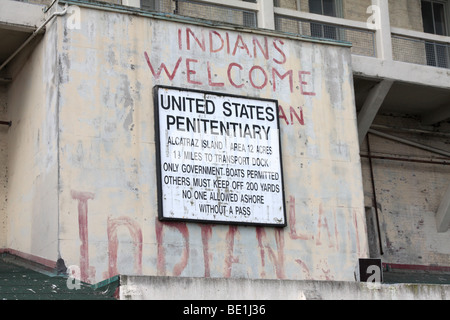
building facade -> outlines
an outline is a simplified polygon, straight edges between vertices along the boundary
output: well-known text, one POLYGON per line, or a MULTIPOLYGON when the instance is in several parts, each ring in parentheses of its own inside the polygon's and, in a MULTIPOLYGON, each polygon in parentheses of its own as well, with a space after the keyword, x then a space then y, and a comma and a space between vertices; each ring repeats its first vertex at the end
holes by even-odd
POLYGON ((21 2, 2 0, 0 14, 1 34, 5 44, 0 54, 0 99, 3 121, 1 134, 2 162, 1 250, 51 266, 62 265, 79 273, 80 280, 93 284, 120 274, 161 278, 237 279, 354 282, 359 258, 378 258, 390 269, 449 272, 449 168, 450 36, 450 4, 446 1, 327 0, 231 1, 104 1, 21 2), (239 138, 213 126, 232 119, 241 132, 239 138), (275 140, 270 140, 266 121, 278 122, 271 132, 275 140), (179 107, 180 101, 197 101, 196 106, 179 107), (279 225, 270 217, 275 211, 280 212, 279 225), (172 92, 172 100, 164 100, 162 92, 172 92), (200 216, 201 204, 211 206, 200 216), (206 160, 211 152, 216 160, 206 160), (231 218, 225 222, 225 209, 231 218))

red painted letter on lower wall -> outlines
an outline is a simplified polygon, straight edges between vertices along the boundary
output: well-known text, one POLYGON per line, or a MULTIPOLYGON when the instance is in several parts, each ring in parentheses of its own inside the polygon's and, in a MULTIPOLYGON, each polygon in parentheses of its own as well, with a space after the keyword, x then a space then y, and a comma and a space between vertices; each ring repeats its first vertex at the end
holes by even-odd
MULTIPOLYGON (((286 278, 284 267, 284 234, 283 230, 279 229, 275 229, 275 238, 277 249, 277 253, 267 244, 263 244, 266 239, 266 234, 265 229, 261 227, 256 227, 256 234, 260 251, 261 262, 263 269, 265 266, 265 250, 267 250, 269 258, 273 263, 275 268, 276 274, 278 279, 282 279, 286 278)), ((265 271, 263 271, 261 276, 265 276, 265 271)))
POLYGON ((141 229, 138 223, 132 219, 128 217, 123 216, 118 218, 108 218, 107 223, 108 245, 108 249, 109 261, 108 266, 109 278, 119 274, 117 267, 118 245, 117 229, 121 226, 125 226, 129 231, 135 248, 134 253, 134 272, 137 274, 142 274, 142 234, 141 229))
POLYGON ((176 229, 182 234, 184 241, 184 246, 182 256, 179 262, 174 266, 173 271, 173 276, 179 276, 188 264, 189 254, 189 232, 187 227, 185 223, 171 222, 162 222, 156 219, 155 224, 157 243, 157 274, 162 276, 166 275, 166 261, 163 234, 164 236, 164 227, 167 227, 176 229))
POLYGON ((88 200, 94 199, 94 194, 89 192, 81 192, 72 190, 71 193, 72 198, 78 200, 78 213, 79 233, 79 237, 81 242, 80 249, 80 261, 81 281, 90 282, 95 276, 95 271, 91 269, 89 265, 88 234, 88 200))

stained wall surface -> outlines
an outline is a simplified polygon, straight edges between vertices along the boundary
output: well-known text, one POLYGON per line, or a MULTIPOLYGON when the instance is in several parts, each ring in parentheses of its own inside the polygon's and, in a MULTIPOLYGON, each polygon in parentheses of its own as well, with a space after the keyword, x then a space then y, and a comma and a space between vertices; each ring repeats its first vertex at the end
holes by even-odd
MULTIPOLYGON (((361 153, 365 156, 362 161, 366 207, 375 207, 374 199, 376 199, 379 221, 379 239, 377 230, 369 231, 376 236, 375 252, 387 263, 410 265, 433 266, 447 268, 449 263, 450 252, 448 244, 450 240, 450 231, 438 232, 436 224, 436 213, 445 194, 450 178, 450 169, 448 163, 443 155, 369 133, 369 146, 372 159, 369 163, 368 155, 367 140, 361 145, 361 153), (383 255, 380 255, 380 244, 383 255)), ((379 126, 387 128, 403 128, 402 130, 384 129, 383 132, 423 146, 435 148, 439 150, 447 150, 449 141, 449 126, 448 122, 442 122, 437 130, 433 132, 431 127, 421 126, 417 118, 410 116, 379 115, 374 122, 374 126, 379 126)))
MULTIPOLYGON (((3 125, 0 129, 0 164, 1 162, 0 171, 0 204, 1 202, 0 210, 0 248, 5 247, 7 239, 7 203, 7 191, 8 183, 7 170, 8 148, 8 127, 3 125)), ((5 86, 0 86, 0 119, 7 119, 7 91, 5 86)))
POLYGON ((6 132, 8 149, 7 158, 7 172, 8 184, 6 209, 4 218, 7 225, 5 248, 50 261, 56 261, 58 257, 58 174, 59 170, 58 161, 58 116, 57 112, 58 88, 58 67, 56 41, 57 37, 55 25, 50 24, 45 35, 32 52, 26 50, 13 61, 11 68, 17 70, 13 80, 8 84, 6 92, 6 100, 7 112, 4 117, 13 124, 6 132))
MULTIPOLYGON (((346 46, 276 37, 272 34, 250 32, 240 29, 211 27, 128 14, 76 7, 75 14, 58 18, 49 28, 41 46, 54 49, 51 62, 32 78, 35 91, 30 98, 44 92, 43 100, 35 100, 41 115, 27 122, 31 129, 28 145, 48 143, 47 157, 30 154, 25 165, 34 168, 33 162, 46 158, 46 165, 39 163, 42 172, 31 172, 34 178, 24 183, 30 187, 24 191, 15 190, 11 181, 12 195, 26 216, 39 211, 40 223, 51 218, 50 230, 36 223, 11 232, 10 246, 55 260, 60 256, 68 266, 79 266, 83 281, 97 282, 118 274, 133 274, 202 277, 234 277, 276 279, 353 280, 357 259, 368 255, 363 193, 354 101, 350 50, 346 46), (156 84, 252 97, 278 100, 287 227, 279 228, 158 221, 154 110, 152 90, 156 84), (36 248, 19 244, 18 235, 24 235, 23 241, 31 241, 29 234, 39 234, 47 240, 55 239, 55 247, 43 244, 36 248), (56 86, 57 100, 53 100, 52 83, 56 86), (19 201, 29 194, 30 202, 19 201), (40 188, 45 188, 47 201, 40 188), (35 209, 35 205, 50 210, 35 209), (42 254, 41 248, 51 249, 42 254)), ((25 97, 13 96, 9 97, 13 105, 25 97)), ((30 61, 30 67, 39 65, 39 61, 30 61)))

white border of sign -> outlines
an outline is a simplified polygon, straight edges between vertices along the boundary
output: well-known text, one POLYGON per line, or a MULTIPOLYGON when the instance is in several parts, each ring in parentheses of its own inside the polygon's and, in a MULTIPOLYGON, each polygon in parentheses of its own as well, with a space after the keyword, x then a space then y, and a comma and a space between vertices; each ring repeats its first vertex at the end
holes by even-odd
POLYGON ((159 220, 203 222, 221 224, 236 224, 286 227, 286 219, 278 112, 278 100, 255 98, 196 90, 164 86, 155 86, 153 90, 155 117, 155 129, 159 220))

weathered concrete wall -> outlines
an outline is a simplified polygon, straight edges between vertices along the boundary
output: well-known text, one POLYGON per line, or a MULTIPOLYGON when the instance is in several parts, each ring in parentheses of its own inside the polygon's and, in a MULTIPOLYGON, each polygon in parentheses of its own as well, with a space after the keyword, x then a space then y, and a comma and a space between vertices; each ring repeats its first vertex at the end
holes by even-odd
MULTIPOLYGON (((381 257, 384 262, 410 265, 443 266, 449 266, 450 256, 450 249, 448 245, 450 238, 450 231, 441 233, 437 232, 435 215, 443 196, 450 181, 450 166, 443 161, 442 156, 378 136, 370 134, 369 139, 372 156, 396 157, 407 160, 400 161, 377 159, 372 159, 372 163, 377 203, 379 210, 381 240, 384 253, 381 257), (436 163, 423 163, 419 161, 435 161, 436 163)), ((383 132, 425 145, 448 151, 449 135, 449 126, 443 123, 437 133, 420 133, 417 129, 421 128, 420 124, 414 117, 400 116, 378 116, 375 120, 376 125, 406 128, 402 131, 391 130, 383 132)), ((371 181, 369 161, 365 157, 362 161, 365 200, 366 206, 373 206, 374 194, 371 181)), ((367 154, 367 146, 365 142, 361 147, 363 154, 367 154)), ((421 129, 430 131, 434 128, 426 128, 421 129)))
MULTIPOLYGON (((0 249, 6 247, 7 239, 7 191, 8 178, 7 174, 8 148, 8 131, 9 127, 5 126, 0 126, 0 249)), ((7 93, 6 86, 0 85, 0 120, 7 121, 7 93)))
POLYGON ((60 234, 61 255, 68 265, 80 265, 82 279, 95 282, 119 273, 176 276, 352 280, 357 258, 367 256, 367 246, 361 176, 349 48, 304 42, 224 29, 215 29, 124 14, 80 8, 80 29, 66 29, 64 16, 58 26, 58 52, 60 88, 60 234), (152 87, 159 84, 214 91, 253 97, 278 99, 280 106, 280 118, 288 227, 281 229, 185 223, 162 223, 157 218, 156 169, 152 87))
POLYGON ((28 57, 17 57, 20 62, 25 61, 21 67, 10 66, 17 70, 13 80, 9 85, 7 92, 8 118, 13 124, 8 132, 8 229, 7 248, 38 257, 55 261, 57 260, 58 228, 58 195, 57 188, 58 176, 57 147, 58 119, 56 107, 57 99, 58 63, 56 59, 56 35, 54 25, 48 25, 46 35, 28 57))
POLYGON ((450 285, 399 284, 390 285, 382 284, 331 281, 265 280, 237 279, 212 279, 190 278, 158 277, 132 276, 121 276, 120 299, 127 300, 221 300, 227 301, 264 300, 448 300, 450 296, 450 285))

